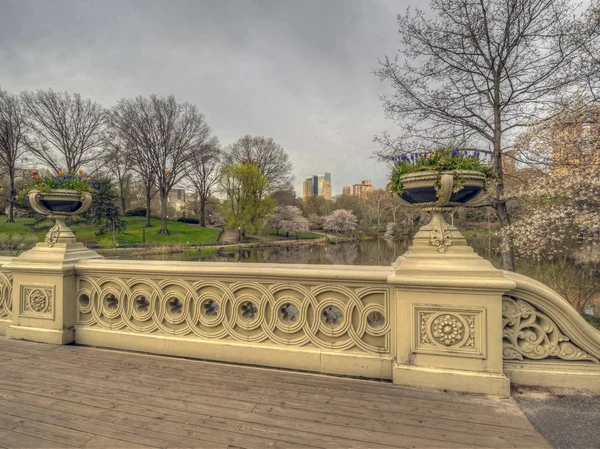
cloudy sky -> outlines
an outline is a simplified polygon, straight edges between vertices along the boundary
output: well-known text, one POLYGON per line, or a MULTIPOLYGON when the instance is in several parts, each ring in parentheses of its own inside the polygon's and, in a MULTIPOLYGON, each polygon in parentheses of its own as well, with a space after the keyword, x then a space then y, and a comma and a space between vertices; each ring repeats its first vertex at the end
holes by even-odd
POLYGON ((86 1, 0 0, 0 87, 13 93, 25 89, 50 88, 80 93, 110 107, 120 98, 155 93, 161 95, 174 94, 178 100, 191 102, 199 107, 223 144, 229 144, 244 134, 271 136, 287 150, 295 166, 296 191, 301 196, 301 183, 306 174, 331 172, 334 194, 340 193, 343 185, 370 179, 381 188, 387 179, 387 168, 372 158, 373 136, 385 130, 394 131, 394 125, 385 119, 379 96, 389 89, 371 73, 382 56, 395 54, 399 44, 395 16, 406 9, 411 0, 302 0, 86 1))

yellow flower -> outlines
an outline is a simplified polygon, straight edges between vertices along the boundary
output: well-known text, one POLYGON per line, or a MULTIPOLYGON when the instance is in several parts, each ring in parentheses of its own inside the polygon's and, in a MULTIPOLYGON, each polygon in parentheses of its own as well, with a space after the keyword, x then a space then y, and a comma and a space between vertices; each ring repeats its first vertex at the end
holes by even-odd
POLYGON ((78 172, 79 175, 82 175, 83 174, 83 170, 81 169, 79 169, 78 172))
POLYGON ((65 174, 66 173, 62 170, 59 170, 58 173, 59 176, 64 176, 65 174))

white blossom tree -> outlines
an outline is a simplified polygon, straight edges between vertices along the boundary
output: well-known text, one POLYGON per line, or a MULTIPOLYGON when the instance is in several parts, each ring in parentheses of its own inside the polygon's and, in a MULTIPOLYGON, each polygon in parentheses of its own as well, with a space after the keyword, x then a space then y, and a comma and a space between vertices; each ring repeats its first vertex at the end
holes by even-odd
POLYGON ((561 254, 565 254, 574 249, 589 249, 600 244, 600 168, 597 164, 562 170, 557 170, 530 183, 516 192, 515 196, 521 200, 521 212, 514 222, 501 230, 502 235, 510 240, 520 255, 537 259, 551 258, 561 254))
POLYGON ((330 231, 338 233, 345 233, 353 231, 356 229, 358 222, 357 218, 351 211, 342 209, 338 209, 325 218, 324 225, 323 224, 324 229, 330 231))

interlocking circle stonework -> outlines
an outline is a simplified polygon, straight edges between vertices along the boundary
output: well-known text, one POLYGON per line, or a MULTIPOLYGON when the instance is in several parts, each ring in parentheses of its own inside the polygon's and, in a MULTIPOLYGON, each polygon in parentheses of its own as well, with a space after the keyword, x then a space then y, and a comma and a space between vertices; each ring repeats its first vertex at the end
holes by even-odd
POLYGON ((3 272, 3 270, 0 274, 0 319, 10 319, 12 315, 12 274, 8 272, 3 272))
POLYGON ((277 345, 324 349, 334 351, 354 351, 378 354, 390 354, 391 348, 389 289, 380 287, 352 288, 340 285, 316 285, 244 282, 223 282, 216 280, 195 280, 123 278, 112 274, 105 277, 87 276, 78 278, 77 304, 78 308, 78 327, 95 327, 133 332, 194 337, 200 339, 218 339, 277 345))

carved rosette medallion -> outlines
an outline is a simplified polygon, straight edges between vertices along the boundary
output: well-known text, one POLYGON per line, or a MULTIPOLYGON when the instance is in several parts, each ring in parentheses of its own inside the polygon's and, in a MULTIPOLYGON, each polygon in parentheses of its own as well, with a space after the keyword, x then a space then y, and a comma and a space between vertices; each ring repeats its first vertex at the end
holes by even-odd
POLYGON ((414 327, 415 331, 412 343, 413 352, 420 353, 438 353, 450 352, 454 355, 463 354, 467 357, 485 358, 485 307, 470 307, 434 305, 414 305, 413 309, 415 313, 414 327))
POLYGON ((460 320, 457 316, 449 314, 445 314, 434 319, 431 328, 431 333, 436 341, 447 346, 455 345, 455 344, 463 339, 465 331, 464 332, 464 327, 460 320))
POLYGON ((37 318, 54 319, 54 288, 51 286, 35 286, 21 286, 21 305, 20 316, 29 316, 37 318))

